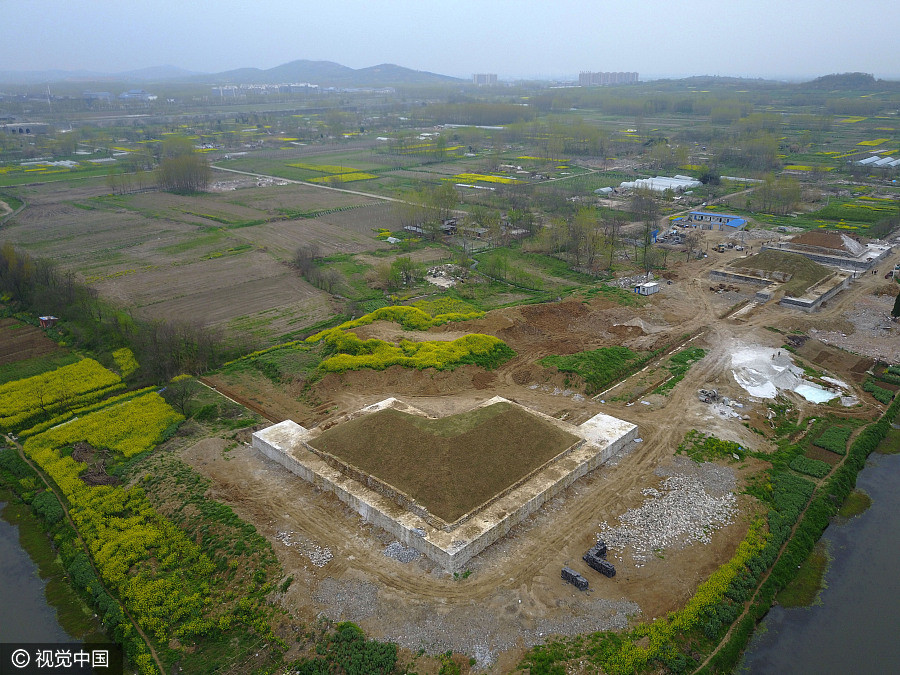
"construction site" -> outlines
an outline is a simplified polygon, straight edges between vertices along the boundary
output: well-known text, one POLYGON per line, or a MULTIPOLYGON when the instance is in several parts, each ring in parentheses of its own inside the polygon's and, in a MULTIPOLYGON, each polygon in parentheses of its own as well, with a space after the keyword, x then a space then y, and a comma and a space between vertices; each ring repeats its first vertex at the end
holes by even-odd
MULTIPOLYGON (((888 316, 893 299, 880 276, 862 275, 811 313, 756 298, 761 286, 740 277, 746 254, 731 250, 723 255, 676 263, 659 291, 630 306, 599 295, 492 310, 482 318, 413 331, 383 320, 352 329, 363 340, 452 340, 473 332, 502 338, 517 355, 493 371, 469 365, 432 373, 399 367, 328 374, 313 385, 312 395, 299 400, 296 391, 261 379, 223 373, 209 377, 207 383, 271 419, 245 440, 244 451, 226 454, 223 439, 208 438, 185 450, 184 458, 212 481, 211 495, 230 504, 273 542, 283 566, 295 580, 281 601, 302 615, 355 621, 374 637, 394 641, 406 649, 474 654, 479 667, 510 671, 524 650, 549 638, 624 627, 677 610, 708 576, 733 555, 757 508, 742 487, 760 468, 758 459, 698 463, 675 452, 692 428, 755 451, 766 451, 775 402, 798 420, 818 412, 862 420, 877 414, 881 405, 860 387, 875 364, 900 354, 900 329, 888 316), (590 390, 582 378, 539 363, 546 355, 577 353, 616 344, 653 357, 600 391, 590 390), (671 386, 673 357, 695 347, 705 354, 671 386), (710 287, 709 275, 732 260, 738 274, 720 288, 710 287), (602 539, 605 558, 614 576, 582 559, 602 539), (590 583, 585 592, 561 575, 563 567, 590 583)), ((900 263, 892 251, 879 264, 900 263)))

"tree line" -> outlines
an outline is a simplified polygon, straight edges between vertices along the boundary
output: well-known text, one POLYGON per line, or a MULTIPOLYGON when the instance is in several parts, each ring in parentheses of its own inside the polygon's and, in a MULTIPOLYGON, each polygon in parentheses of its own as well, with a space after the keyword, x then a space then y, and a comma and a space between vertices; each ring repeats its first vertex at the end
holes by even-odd
POLYGON ((221 336, 195 322, 158 319, 148 320, 135 317, 127 311, 100 298, 96 290, 78 281, 73 272, 61 270, 50 260, 32 257, 7 242, 0 247, 0 294, 8 307, 33 315, 53 315, 59 318, 69 339, 75 346, 98 353, 108 353, 119 347, 130 346, 141 365, 140 376, 148 382, 166 381, 181 373, 198 374, 216 366, 239 351, 239 347, 226 345, 221 336))

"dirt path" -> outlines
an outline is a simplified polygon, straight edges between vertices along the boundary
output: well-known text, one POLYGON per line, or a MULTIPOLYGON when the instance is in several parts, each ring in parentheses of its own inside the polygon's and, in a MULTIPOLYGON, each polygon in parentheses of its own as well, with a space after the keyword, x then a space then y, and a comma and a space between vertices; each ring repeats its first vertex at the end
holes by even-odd
POLYGON ((285 178, 283 177, 227 168, 214 164, 210 167, 215 170, 276 181, 282 181, 288 183, 302 185, 320 189, 329 190, 392 202, 403 202, 404 200, 383 195, 376 194, 324 185, 319 183, 314 183, 285 178))
MULTIPOLYGON (((792 540, 808 509, 816 497, 821 486, 830 479, 837 469, 843 465, 849 455, 845 454, 831 469, 827 475, 820 479, 811 479, 816 483, 816 488, 805 505, 792 528, 789 536, 779 550, 775 560, 762 576, 753 595, 744 604, 743 611, 732 623, 729 629, 716 647, 698 667, 693 672, 698 672, 704 669, 729 641, 734 630, 747 615, 757 598, 763 586, 771 574, 775 566, 792 540)), ((854 439, 863 431, 862 427, 853 431, 852 438, 854 439)), ((848 439, 848 447, 852 441, 848 439)))

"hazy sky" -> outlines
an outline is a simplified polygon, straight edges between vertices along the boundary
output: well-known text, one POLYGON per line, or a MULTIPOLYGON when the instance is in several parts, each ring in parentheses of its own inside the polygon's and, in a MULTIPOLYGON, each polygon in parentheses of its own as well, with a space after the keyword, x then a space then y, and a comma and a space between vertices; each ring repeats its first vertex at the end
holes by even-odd
POLYGON ((330 60, 355 68, 387 63, 467 78, 474 72, 495 72, 502 77, 572 77, 582 70, 639 71, 642 79, 703 74, 794 79, 848 71, 869 72, 880 78, 900 79, 900 2, 896 0, 663 0, 514 0, 0 0, 0 13, 6 26, 0 46, 0 70, 82 69, 111 72, 168 64, 206 73, 248 66, 268 68, 297 59, 330 60))

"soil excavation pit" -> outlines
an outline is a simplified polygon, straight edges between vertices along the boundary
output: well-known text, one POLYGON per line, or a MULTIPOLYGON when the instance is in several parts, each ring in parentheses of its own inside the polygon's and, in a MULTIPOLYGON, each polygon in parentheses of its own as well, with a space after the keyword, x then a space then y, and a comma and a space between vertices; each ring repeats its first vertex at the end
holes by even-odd
POLYGON ((567 424, 496 396, 467 413, 436 419, 394 398, 366 407, 335 424, 309 430, 289 420, 253 434, 253 446, 304 479, 334 494, 370 522, 383 528, 448 571, 459 570, 472 557, 505 534, 560 491, 619 452, 637 436, 637 426, 600 413, 580 426, 567 424))

